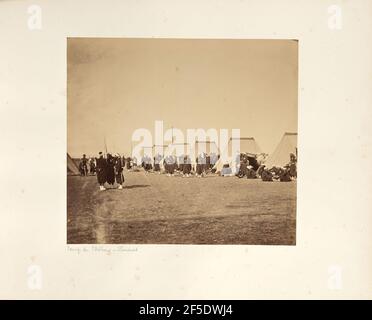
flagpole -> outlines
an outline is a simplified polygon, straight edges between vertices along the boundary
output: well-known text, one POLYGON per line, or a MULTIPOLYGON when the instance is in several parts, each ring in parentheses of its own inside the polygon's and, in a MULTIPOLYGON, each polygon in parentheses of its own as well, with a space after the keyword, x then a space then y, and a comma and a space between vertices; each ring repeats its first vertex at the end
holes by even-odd
POLYGON ((106 136, 104 136, 104 142, 105 156, 107 156, 107 147, 106 140, 106 136))

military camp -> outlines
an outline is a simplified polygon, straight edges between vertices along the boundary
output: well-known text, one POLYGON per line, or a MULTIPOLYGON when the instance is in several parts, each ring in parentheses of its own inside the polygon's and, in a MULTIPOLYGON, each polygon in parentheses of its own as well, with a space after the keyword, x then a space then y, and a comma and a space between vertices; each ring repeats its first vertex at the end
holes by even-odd
POLYGON ((282 40, 131 38, 67 38, 67 183, 67 244, 157 244, 296 245, 296 212, 298 168, 302 153, 297 144, 298 114, 298 41, 282 40))
POLYGON ((113 152, 99 152, 96 157, 84 155, 81 159, 73 159, 67 153, 68 191, 68 243, 212 243, 295 244, 295 215, 297 168, 297 134, 285 132, 274 150, 269 154, 263 153, 254 137, 245 137, 235 140, 230 138, 226 150, 222 153, 213 141, 197 141, 192 145, 188 143, 172 143, 165 145, 144 146, 139 158, 113 152), (239 146, 234 155, 230 153, 233 142, 239 146), (268 228, 271 233, 261 232, 268 228))

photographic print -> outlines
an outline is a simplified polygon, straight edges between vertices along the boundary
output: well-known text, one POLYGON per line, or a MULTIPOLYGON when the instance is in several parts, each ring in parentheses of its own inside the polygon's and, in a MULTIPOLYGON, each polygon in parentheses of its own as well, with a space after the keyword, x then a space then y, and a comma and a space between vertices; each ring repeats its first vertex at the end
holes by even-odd
POLYGON ((298 76, 298 40, 293 40, 96 38, 67 38, 67 244, 213 244, 296 245, 296 214, 297 160, 301 153, 297 146, 298 76))

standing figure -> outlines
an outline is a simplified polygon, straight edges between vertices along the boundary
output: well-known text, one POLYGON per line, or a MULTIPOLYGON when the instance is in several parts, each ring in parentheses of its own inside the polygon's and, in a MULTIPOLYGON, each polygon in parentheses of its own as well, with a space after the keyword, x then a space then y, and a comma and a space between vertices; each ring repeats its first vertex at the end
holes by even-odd
POLYGON ((144 158, 144 166, 145 172, 149 172, 152 168, 152 162, 151 164, 152 160, 151 157, 149 155, 145 155, 144 158))
POLYGON ((183 173, 184 167, 185 162, 184 161, 185 157, 186 156, 182 155, 178 157, 178 170, 182 173, 183 173))
POLYGON ((162 159, 162 157, 159 153, 155 155, 154 160, 154 171, 159 173, 160 175, 160 163, 162 159))
POLYGON ((289 172, 290 176, 295 179, 297 178, 297 160, 296 156, 292 153, 290 155, 289 172))
POLYGON ((210 156, 210 164, 212 169, 213 167, 216 163, 218 161, 218 157, 216 153, 211 153, 210 156))
POLYGON ((96 159, 97 169, 96 167, 97 173, 97 178, 100 188, 101 191, 105 190, 104 184, 106 181, 106 176, 107 164, 106 160, 103 156, 102 152, 99 152, 99 157, 100 158, 96 159))
POLYGON ((137 169, 138 163, 138 162, 136 157, 133 157, 131 163, 131 167, 134 169, 132 170, 137 169))
POLYGON ((81 160, 80 161, 79 165, 79 169, 81 176, 87 176, 88 174, 88 159, 87 159, 85 154, 83 154, 83 156, 81 160))
POLYGON ((175 160, 173 156, 172 155, 168 155, 165 159, 165 161, 166 167, 165 165, 167 175, 169 176, 173 176, 174 175, 175 165, 175 160))
POLYGON ((199 176, 202 177, 205 175, 206 157, 204 152, 203 152, 197 157, 196 162, 196 176, 199 177, 199 176))
POLYGON ((96 172, 96 167, 95 160, 94 158, 90 158, 89 163, 90 170, 90 174, 94 175, 96 172))
POLYGON ((115 172, 114 170, 115 160, 112 156, 112 155, 108 153, 107 156, 107 166, 106 177, 106 181, 112 188, 115 182, 115 172))
POLYGON ((263 170, 264 172, 265 166, 264 164, 261 164, 258 169, 257 172, 257 176, 260 177, 261 177, 263 170))
POLYGON ((171 155, 172 163, 172 167, 171 172, 172 170, 172 176, 177 169, 178 171, 177 157, 176 155, 171 155))
POLYGON ((205 168, 206 172, 212 168, 211 165, 211 157, 210 155, 206 155, 206 161, 205 168))
POLYGON ((130 170, 132 166, 131 167, 131 162, 132 160, 129 156, 126 160, 126 166, 127 170, 130 170))
POLYGON ((119 186, 118 185, 118 189, 123 189, 122 185, 124 182, 123 167, 122 160, 122 159, 118 153, 114 159, 114 169, 116 182, 119 186))
POLYGON ((183 172, 182 170, 183 176, 188 177, 189 177, 192 168, 191 161, 190 157, 187 154, 184 158, 183 163, 183 172))
POLYGON ((290 162, 293 163, 291 162, 296 163, 297 161, 296 157, 294 153, 290 153, 290 162))
POLYGON ((249 162, 246 158, 242 158, 244 159, 240 162, 239 170, 237 174, 236 173, 237 177, 242 178, 246 176, 247 176, 248 169, 249 163, 249 162))

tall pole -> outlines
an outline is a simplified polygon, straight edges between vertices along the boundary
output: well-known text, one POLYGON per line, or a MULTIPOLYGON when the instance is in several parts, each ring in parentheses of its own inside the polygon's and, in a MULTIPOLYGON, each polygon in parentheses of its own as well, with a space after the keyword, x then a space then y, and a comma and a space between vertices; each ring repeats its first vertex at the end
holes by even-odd
POLYGON ((104 144, 105 152, 105 156, 107 156, 107 149, 106 138, 104 135, 104 144))

